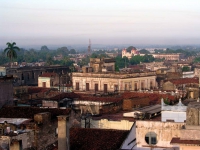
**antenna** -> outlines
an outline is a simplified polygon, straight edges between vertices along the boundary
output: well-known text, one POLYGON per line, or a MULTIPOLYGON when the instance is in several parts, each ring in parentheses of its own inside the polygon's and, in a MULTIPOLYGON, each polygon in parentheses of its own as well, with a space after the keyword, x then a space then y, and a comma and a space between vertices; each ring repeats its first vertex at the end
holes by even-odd
POLYGON ((127 68, 126 63, 126 56, 125 59, 125 68, 127 68))

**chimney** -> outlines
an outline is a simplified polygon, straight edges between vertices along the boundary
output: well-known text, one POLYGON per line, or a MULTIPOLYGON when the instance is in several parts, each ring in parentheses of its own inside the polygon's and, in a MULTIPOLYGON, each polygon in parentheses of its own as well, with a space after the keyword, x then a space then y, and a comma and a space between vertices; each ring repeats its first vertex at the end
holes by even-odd
POLYGON ((69 143, 68 145, 69 141, 69 138, 66 137, 70 134, 68 133, 66 133, 70 131, 66 129, 68 129, 67 126, 67 122, 69 118, 69 116, 63 115, 59 115, 61 116, 57 116, 58 120, 58 150, 68 150, 69 148, 69 143))

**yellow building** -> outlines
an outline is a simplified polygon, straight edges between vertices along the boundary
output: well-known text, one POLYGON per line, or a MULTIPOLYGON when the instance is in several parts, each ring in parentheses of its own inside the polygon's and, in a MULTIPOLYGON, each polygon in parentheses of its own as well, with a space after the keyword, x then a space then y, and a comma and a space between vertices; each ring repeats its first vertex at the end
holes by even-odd
POLYGON ((74 72, 72 75, 73 90, 76 91, 88 91, 99 92, 103 92, 107 93, 108 92, 132 90, 139 90, 152 89, 157 88, 157 85, 155 72, 137 73, 118 73, 114 72, 108 73, 92 73, 94 72, 88 73, 80 73, 74 72))

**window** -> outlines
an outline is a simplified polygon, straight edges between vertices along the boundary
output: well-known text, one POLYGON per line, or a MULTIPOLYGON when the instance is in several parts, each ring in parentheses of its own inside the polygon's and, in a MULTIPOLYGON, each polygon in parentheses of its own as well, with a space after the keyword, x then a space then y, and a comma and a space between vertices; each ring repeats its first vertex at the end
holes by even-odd
POLYGON ((150 81, 150 89, 153 89, 153 81, 150 81))
POLYGON ((141 90, 144 90, 144 82, 141 82, 141 90))
POLYGON ((79 82, 76 82, 76 90, 79 90, 79 82))
POLYGON ((104 84, 104 93, 107 93, 107 84, 104 84))
POLYGON ((42 87, 46 88, 46 82, 42 82, 42 87))
POLYGON ((95 91, 98 91, 98 84, 95 84, 95 91))
POLYGON ((27 75, 27 80, 29 80, 29 72, 27 75))
POLYGON ((33 71, 32 72, 32 79, 34 79, 34 75, 35 75, 33 71))
POLYGON ((118 91, 118 85, 114 85, 114 91, 118 91))
POLYGON ((157 134, 154 132, 148 132, 145 136, 145 140, 147 144, 152 145, 158 144, 157 143, 157 134))
POLYGON ((86 91, 89 91, 89 83, 86 83, 86 91))
POLYGON ((137 83, 135 83, 134 85, 134 89, 136 92, 138 88, 137 87, 137 83))
POLYGON ((124 88, 125 91, 128 90, 127 85, 126 83, 125 86, 125 90, 124 88))

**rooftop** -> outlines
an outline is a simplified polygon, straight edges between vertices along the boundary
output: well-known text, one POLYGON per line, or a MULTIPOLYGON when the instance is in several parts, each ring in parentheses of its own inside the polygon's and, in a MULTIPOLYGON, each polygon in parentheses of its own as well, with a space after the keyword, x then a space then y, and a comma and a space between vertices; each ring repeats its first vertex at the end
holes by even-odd
MULTIPOLYGON (((122 130, 104 129, 99 129, 75 128, 71 128, 70 131, 70 149, 77 150, 113 150, 120 149, 121 146, 123 142, 128 135, 129 131, 122 130)), ((57 150, 58 148, 58 144, 57 142, 52 144, 48 147, 48 150, 57 150)))
POLYGON ((170 144, 174 144, 178 145, 176 144, 181 145, 192 145, 190 146, 194 145, 198 145, 199 147, 200 143, 200 140, 182 140, 178 137, 179 138, 172 138, 171 142, 170 143, 170 144))
POLYGON ((46 112, 50 112, 51 114, 51 118, 53 119, 57 119, 57 116, 62 115, 68 115, 70 113, 71 109, 64 109, 50 108, 46 108, 30 107, 18 107, 6 106, 8 107, 4 107, 0 109, 0 117, 11 118, 34 118, 34 115, 38 113, 46 112))
POLYGON ((199 84, 199 78, 182 78, 178 79, 168 80, 174 84, 178 85, 179 84, 186 84, 195 83, 199 84))
POLYGON ((18 125, 23 124, 30 121, 30 119, 24 118, 0 118, 0 123, 3 124, 6 120, 6 122, 11 124, 18 125))

